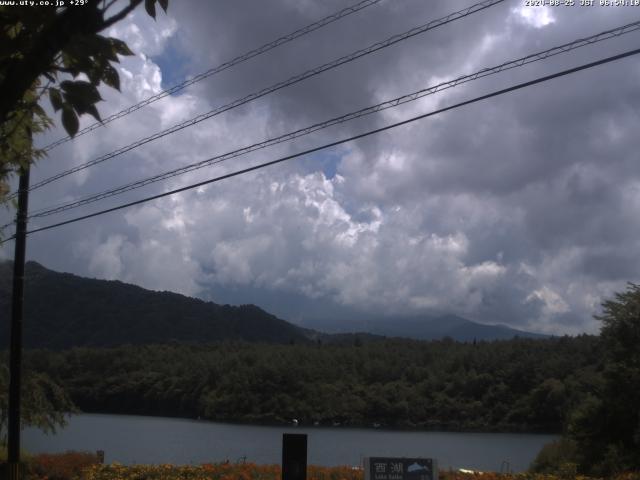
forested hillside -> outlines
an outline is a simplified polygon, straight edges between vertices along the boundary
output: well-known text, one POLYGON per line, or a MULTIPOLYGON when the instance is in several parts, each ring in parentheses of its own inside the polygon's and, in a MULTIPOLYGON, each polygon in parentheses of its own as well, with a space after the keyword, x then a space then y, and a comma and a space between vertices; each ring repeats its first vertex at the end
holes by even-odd
MULTIPOLYGON (((26 347, 58 349, 81 345, 90 346, 112 346, 130 344, 164 343, 169 341, 192 342, 208 342, 226 340, 239 340, 284 343, 306 341, 305 331, 252 305, 234 306, 217 304, 169 292, 155 292, 117 281, 95 280, 49 270, 34 262, 26 263, 24 342, 26 347)), ((0 262, 0 314, 9 319, 12 262, 0 262)), ((0 345, 8 345, 8 322, 0 322, 0 345)))
MULTIPOLYGON (((399 315, 388 318, 372 318, 368 321, 326 319, 317 324, 312 323, 318 330, 305 329, 274 316, 254 305, 233 306, 216 304, 174 293, 152 291, 118 281, 97 280, 50 270, 35 262, 28 262, 26 268, 24 336, 26 346, 34 348, 64 349, 79 346, 99 347, 132 344, 157 344, 171 342, 205 343, 228 340, 275 343, 305 342, 320 339, 326 343, 348 343, 353 340, 353 331, 364 337, 374 334, 379 338, 383 336, 433 340, 449 337, 461 341, 507 339, 517 336, 523 338, 544 338, 544 336, 514 329, 501 325, 483 325, 454 315, 434 316, 425 315, 409 317, 399 315), (339 333, 327 334, 326 329, 339 333)), ((0 313, 9 316, 12 272, 12 262, 0 262, 0 313)), ((0 342, 8 342, 8 322, 1 322, 0 327, 0 342)))
POLYGON ((568 411, 599 383, 600 356, 597 337, 582 336, 575 338, 466 343, 447 341, 425 342, 405 340, 389 340, 343 345, 276 345, 237 343, 202 345, 163 345, 98 349, 79 348, 61 352, 39 351, 29 353, 26 362, 30 368, 47 373, 64 387, 80 409, 91 412, 168 415, 217 420, 262 423, 289 423, 294 417, 304 424, 374 425, 438 429, 560 432, 568 411))

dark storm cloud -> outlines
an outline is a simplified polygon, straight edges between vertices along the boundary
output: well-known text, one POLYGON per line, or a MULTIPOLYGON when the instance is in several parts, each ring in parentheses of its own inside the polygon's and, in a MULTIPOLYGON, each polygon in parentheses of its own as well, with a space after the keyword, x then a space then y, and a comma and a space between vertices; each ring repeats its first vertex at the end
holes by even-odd
MULTIPOLYGON (((391 85, 397 95, 406 93, 407 89, 424 87, 424 74, 442 76, 449 73, 463 51, 468 49, 485 32, 491 30, 493 22, 501 22, 487 11, 438 28, 350 63, 260 100, 268 104, 274 123, 287 119, 287 125, 296 126, 371 105, 376 89, 391 85)), ((465 7, 466 3, 429 2, 426 9, 424 3, 416 0, 401 2, 384 1, 283 47, 267 55, 253 59, 227 75, 221 75, 199 88, 206 88, 207 97, 214 103, 220 98, 238 97, 312 68, 465 7)), ((239 2, 192 2, 179 5, 178 15, 187 19, 192 28, 184 32, 183 43, 189 50, 194 45, 215 45, 215 61, 209 48, 191 52, 210 63, 227 59, 346 6, 344 1, 323 2, 310 8, 286 1, 261 3, 246 0, 239 2)))
MULTIPOLYGON (((636 275, 639 255, 640 164, 637 153, 637 132, 640 126, 640 61, 631 58, 447 113, 318 155, 317 165, 310 159, 282 166, 64 230, 32 241, 33 257, 57 268, 207 296, 221 302, 258 301, 265 305, 291 305, 278 311, 297 319, 344 314, 450 312, 487 322, 497 322, 548 332, 595 331, 591 317, 601 300, 636 275)), ((35 203, 88 193, 288 131, 627 23, 638 9, 573 7, 523 10, 522 1, 509 1, 287 88, 153 144, 79 178, 50 188, 35 203)), ((60 150, 36 175, 44 176, 80 162, 336 58, 470 5, 471 1, 386 0, 283 47, 213 77, 136 115, 134 120, 60 150)), ((196 74, 346 6, 346 1, 243 0, 234 2, 195 0, 171 3, 171 19, 154 24, 140 14, 118 31, 153 57, 123 61, 124 98, 109 96, 113 110, 160 88, 160 77, 171 78, 171 66, 196 74)), ((638 42, 638 32, 488 78, 252 156, 259 161, 386 124, 629 49, 638 42)), ((170 182, 174 186, 212 176, 207 169, 170 182)))

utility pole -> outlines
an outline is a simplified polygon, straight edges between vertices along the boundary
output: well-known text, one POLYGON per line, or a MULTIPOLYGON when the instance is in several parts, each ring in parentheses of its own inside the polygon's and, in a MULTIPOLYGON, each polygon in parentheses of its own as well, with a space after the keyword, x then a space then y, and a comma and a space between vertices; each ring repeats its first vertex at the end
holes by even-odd
POLYGON ((28 162, 21 172, 19 180, 18 205, 16 216, 15 250, 13 270, 12 312, 10 334, 10 371, 8 417, 8 480, 20 480, 21 476, 20 455, 20 405, 21 383, 23 309, 25 260, 26 252, 26 233, 28 209, 28 201, 30 168, 28 162))

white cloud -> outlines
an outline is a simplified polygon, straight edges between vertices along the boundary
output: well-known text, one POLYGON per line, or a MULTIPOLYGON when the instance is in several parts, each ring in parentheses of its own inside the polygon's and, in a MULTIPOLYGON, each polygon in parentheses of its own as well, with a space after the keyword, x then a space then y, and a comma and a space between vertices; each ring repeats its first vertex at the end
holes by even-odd
MULTIPOLYGON (((640 202, 634 133, 638 120, 627 108, 638 100, 635 79, 621 63, 561 89, 534 89, 443 115, 334 150, 337 173, 328 177, 310 161, 290 162, 68 227, 33 236, 28 252, 49 267, 194 295, 216 293, 216 288, 258 289, 285 302, 290 294, 373 313, 404 313, 437 310, 554 333, 595 331, 598 324, 590 319, 601 299, 623 286, 640 250, 636 210, 640 202)), ((465 22, 456 23, 336 71, 152 143, 33 194, 33 207, 104 189, 214 155, 339 114, 531 52, 533 44, 551 46, 611 26, 617 14, 609 12, 606 23, 595 13, 581 12, 579 22, 568 12, 518 8, 516 12, 496 8, 465 22), (563 28, 539 29, 554 22, 563 28)), ((378 19, 389 29, 415 25, 417 16, 438 17, 419 3, 383 4, 373 12, 362 12, 333 27, 331 37, 317 31, 314 36, 203 82, 197 87, 165 99, 55 151, 33 171, 39 179, 91 159, 205 111, 220 103, 263 87, 267 77, 279 79, 300 71, 300 59, 313 63, 318 55, 329 59, 361 46, 361 38, 378 19)), ((186 61, 195 74, 212 66, 200 62, 200 55, 224 59, 265 41, 260 9, 237 16, 253 28, 228 26, 224 10, 237 8, 231 2, 212 15, 205 6, 190 8, 175 5, 180 18, 151 20, 141 11, 109 33, 127 40, 139 55, 121 59, 122 93, 104 89, 103 117, 162 89, 164 72, 154 60, 173 41, 196 38, 210 51, 185 50, 186 61), (219 35, 225 42, 205 42, 212 35, 219 35)), ((437 105, 509 84, 515 71, 436 96, 363 120, 354 127, 349 124, 217 166, 194 172, 131 194, 129 200, 207 178, 432 109, 437 105)), ((271 4, 283 32, 291 29, 289 15, 330 7, 289 2, 271 4)), ((540 62, 523 71, 528 78, 548 68, 540 62)), ((443 14, 452 9, 449 2, 434 2, 434 9, 443 14)))
MULTIPOLYGON (((322 298, 358 309, 375 308, 380 311, 410 312, 429 307, 468 313, 481 301, 486 288, 493 288, 506 269, 492 260, 468 265, 464 260, 470 241, 460 232, 447 235, 407 235, 407 228, 412 220, 403 209, 382 212, 377 206, 357 213, 367 220, 359 220, 347 211, 339 199, 336 187, 342 183, 340 176, 329 180, 322 173, 300 174, 283 172, 274 176, 264 174, 215 187, 215 197, 223 197, 225 201, 213 200, 211 191, 206 195, 189 194, 177 197, 171 202, 162 202, 127 215, 130 226, 157 240, 159 244, 145 248, 149 254, 161 247, 176 257, 178 248, 182 248, 182 256, 191 265, 206 266, 206 274, 195 275, 203 283, 225 286, 251 286, 265 288, 281 294, 298 293, 314 298, 322 298), (195 230, 182 236, 184 224, 195 230)), ((157 265, 157 278, 169 281, 175 264, 162 262, 157 265)))
POLYGON ((175 19, 168 15, 158 14, 154 20, 139 8, 131 14, 125 21, 115 24, 107 30, 106 36, 117 38, 126 42, 131 50, 137 54, 143 53, 148 56, 152 56, 160 54, 165 48, 168 40, 175 35, 178 25, 175 19))
POLYGON ((121 254, 121 249, 125 240, 123 236, 119 235, 110 235, 105 242, 99 245, 90 252, 89 271, 95 276, 111 280, 119 278, 123 272, 123 268, 121 254))
POLYGON ((529 295, 526 299, 527 303, 533 300, 538 300, 542 301, 544 305, 543 309, 543 313, 548 316, 556 314, 565 313, 569 311, 569 307, 559 294, 555 292, 546 286, 544 286, 540 289, 536 290, 529 295))
POLYGON ((522 6, 513 10, 516 17, 520 22, 538 29, 545 27, 555 22, 556 20, 551 8, 547 6, 522 6))

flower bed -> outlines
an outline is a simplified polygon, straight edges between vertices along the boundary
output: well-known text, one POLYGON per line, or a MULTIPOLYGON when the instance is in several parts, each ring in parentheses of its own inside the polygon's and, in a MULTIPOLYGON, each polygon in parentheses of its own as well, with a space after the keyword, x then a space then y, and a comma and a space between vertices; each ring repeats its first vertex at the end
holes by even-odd
MULTIPOLYGON (((64 454, 34 456, 29 462, 29 473, 26 480, 281 480, 281 469, 279 465, 234 464, 226 463, 205 464, 197 466, 155 465, 139 465, 127 466, 116 463, 102 466, 94 454, 78 452, 68 452, 64 454)), ((560 476, 537 474, 466 473, 451 471, 440 471, 439 480, 597 480, 589 477, 579 476, 560 476)), ((325 467, 309 466, 307 480, 364 480, 363 470, 349 467, 325 467)), ((640 473, 627 473, 610 480, 640 480, 640 473)))

